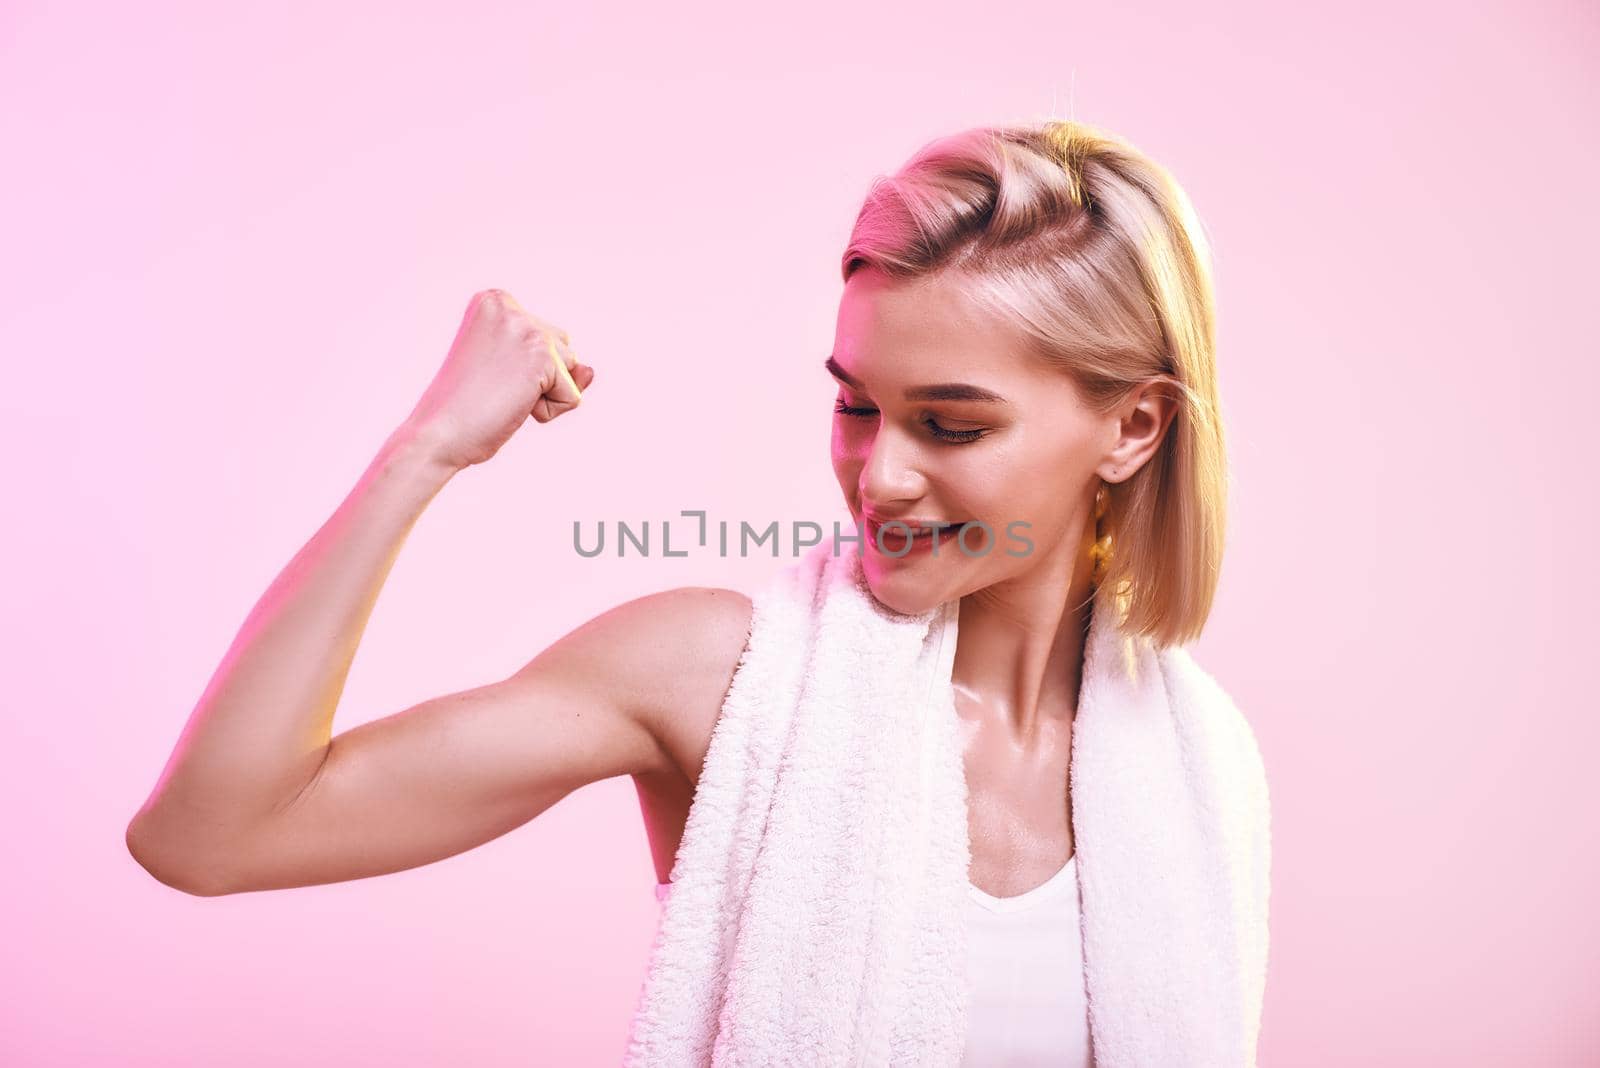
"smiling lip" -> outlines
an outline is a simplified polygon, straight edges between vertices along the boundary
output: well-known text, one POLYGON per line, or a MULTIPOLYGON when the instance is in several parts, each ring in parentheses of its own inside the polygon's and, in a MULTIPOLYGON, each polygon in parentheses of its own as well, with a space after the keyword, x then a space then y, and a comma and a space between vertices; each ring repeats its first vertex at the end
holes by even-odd
MULTIPOLYGON (((867 533, 877 547, 880 529, 884 529, 888 522, 902 523, 909 527, 930 527, 935 523, 944 523, 938 534, 942 542, 958 536, 964 523, 935 520, 891 520, 881 521, 868 517, 866 521, 867 533)), ((911 535, 910 544, 912 548, 931 546, 934 541, 932 530, 911 535)), ((889 536, 888 541, 890 545, 900 544, 907 533, 898 526, 887 528, 889 536)))
MULTIPOLYGON (((962 522, 954 522, 933 518, 883 518, 867 513, 863 515, 866 525, 875 532, 877 528, 885 526, 890 523, 903 524, 909 528, 930 527, 937 523, 942 525, 947 529, 960 526, 962 522)), ((896 532, 900 532, 898 528, 893 528, 896 532)))

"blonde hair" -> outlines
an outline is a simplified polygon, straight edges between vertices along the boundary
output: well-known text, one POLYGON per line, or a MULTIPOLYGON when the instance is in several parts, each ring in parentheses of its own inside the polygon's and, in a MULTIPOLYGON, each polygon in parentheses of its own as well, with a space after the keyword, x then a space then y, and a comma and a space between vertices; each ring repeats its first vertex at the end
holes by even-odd
POLYGON ((1125 634, 1147 637, 1157 647, 1187 643, 1200 635, 1213 602, 1224 545, 1228 475, 1215 367, 1215 312, 1208 243, 1189 199, 1170 173, 1122 139, 1081 122, 1052 120, 975 128, 929 142, 894 175, 875 179, 856 220, 841 264, 844 280, 867 265, 898 281, 955 271, 975 298, 1018 326, 1035 354, 1067 374, 1090 410, 1108 413, 1141 383, 1157 379, 1178 404, 1158 451, 1130 478, 1105 486, 1104 516, 1097 521, 1097 605, 1109 596, 1125 634))

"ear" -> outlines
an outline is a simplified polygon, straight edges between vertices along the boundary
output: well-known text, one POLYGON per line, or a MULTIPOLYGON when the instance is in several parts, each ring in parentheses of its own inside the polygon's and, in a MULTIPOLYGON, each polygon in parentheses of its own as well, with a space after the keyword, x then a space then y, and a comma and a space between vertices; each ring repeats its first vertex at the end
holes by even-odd
POLYGON ((1173 384, 1165 375, 1147 381, 1133 388, 1113 415, 1115 421, 1114 442, 1095 472, 1107 482, 1118 483, 1129 479, 1157 452, 1178 409, 1178 398, 1173 384))

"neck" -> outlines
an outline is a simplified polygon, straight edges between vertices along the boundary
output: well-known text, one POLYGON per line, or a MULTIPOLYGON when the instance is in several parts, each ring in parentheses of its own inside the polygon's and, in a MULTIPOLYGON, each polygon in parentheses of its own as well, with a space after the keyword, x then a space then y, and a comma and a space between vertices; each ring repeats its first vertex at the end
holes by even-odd
POLYGON ((1087 544, 1043 558, 1029 571, 961 598, 957 646, 952 669, 953 688, 963 717, 1007 732, 1016 747, 1035 747, 1060 730, 1069 727, 1076 713, 1093 590, 1087 544))

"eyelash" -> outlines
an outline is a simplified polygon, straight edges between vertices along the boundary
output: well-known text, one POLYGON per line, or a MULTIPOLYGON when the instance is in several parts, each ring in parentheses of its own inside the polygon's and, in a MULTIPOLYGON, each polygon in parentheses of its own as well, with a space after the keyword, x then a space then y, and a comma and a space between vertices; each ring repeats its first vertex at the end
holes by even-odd
MULTIPOLYGON (((936 438, 954 444, 970 443, 985 435, 986 431, 982 430, 957 431, 941 427, 930 419, 926 424, 936 438)), ((865 416, 874 413, 875 409, 850 406, 841 401, 836 401, 834 408, 835 413, 851 416, 865 416)))

